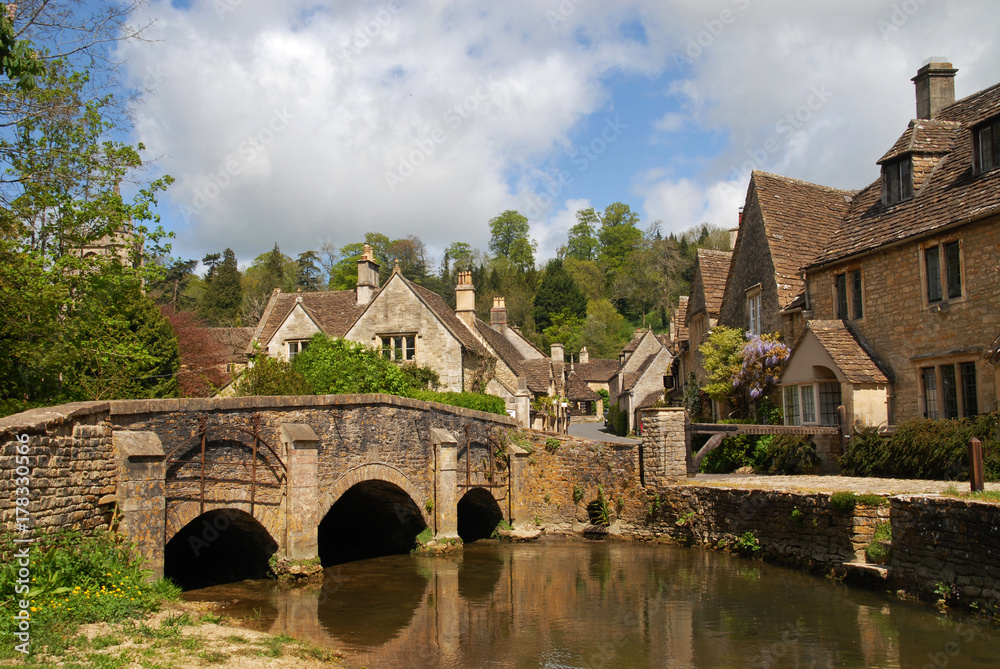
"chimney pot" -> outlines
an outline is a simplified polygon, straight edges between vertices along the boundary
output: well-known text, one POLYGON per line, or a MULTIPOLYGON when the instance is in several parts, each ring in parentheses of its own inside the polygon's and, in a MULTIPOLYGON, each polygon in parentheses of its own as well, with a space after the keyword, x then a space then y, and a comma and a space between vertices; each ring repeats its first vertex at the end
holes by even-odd
POLYGON ((557 362, 561 363, 564 362, 564 349, 563 344, 559 343, 553 343, 550 347, 551 358, 553 362, 557 362))
POLYGON ((915 84, 916 94, 916 110, 918 119, 933 119, 941 109, 955 102, 954 77, 958 70, 945 58, 932 57, 923 64, 918 71, 916 76, 911 79, 915 84))
POLYGON ((474 331, 475 313, 475 289, 472 283, 472 277, 471 272, 464 271, 458 273, 458 284, 456 287, 456 314, 470 329, 474 331))
POLYGON ((504 297, 494 297, 493 304, 490 314, 491 320, 491 324, 495 329, 498 327, 505 327, 507 322, 507 314, 504 297))
POLYGON ((579 353, 579 360, 580 364, 585 364, 589 363, 589 353, 586 347, 582 347, 579 353))

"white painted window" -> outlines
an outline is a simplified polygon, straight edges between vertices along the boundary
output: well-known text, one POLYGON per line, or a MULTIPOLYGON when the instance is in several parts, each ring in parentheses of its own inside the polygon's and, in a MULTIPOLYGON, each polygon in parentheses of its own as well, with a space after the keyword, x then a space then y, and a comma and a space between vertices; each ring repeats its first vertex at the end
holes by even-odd
POLYGON ((380 347, 382 352, 382 356, 386 359, 397 361, 413 361, 415 358, 415 350, 416 334, 387 334, 385 335, 379 335, 380 347))
POLYGON ((747 294, 748 331, 758 335, 762 334, 762 302, 760 289, 756 288, 747 294))
POLYGON ((309 344, 308 340, 287 341, 288 353, 288 359, 291 360, 299 353, 305 350, 309 344))
POLYGON ((837 425, 839 421, 838 409, 841 404, 841 390, 839 382, 816 382, 784 387, 784 424, 789 425, 837 425))

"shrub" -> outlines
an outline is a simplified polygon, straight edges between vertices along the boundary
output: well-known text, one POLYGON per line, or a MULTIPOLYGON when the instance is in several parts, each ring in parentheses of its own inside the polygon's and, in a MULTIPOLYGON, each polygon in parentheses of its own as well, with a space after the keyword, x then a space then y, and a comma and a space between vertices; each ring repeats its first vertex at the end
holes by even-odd
POLYGON ((307 379, 314 393, 321 394, 382 393, 401 395, 414 388, 413 376, 404 372, 400 366, 383 357, 379 349, 340 338, 331 338, 318 333, 311 339, 307 348, 295 357, 293 367, 307 379))
POLYGON ((573 498, 574 504, 578 504, 582 499, 584 495, 583 489, 578 485, 574 485, 572 494, 573 498))
POLYGON ((619 436, 627 436, 628 430, 628 417, 627 412, 621 410, 617 404, 611 404, 609 408, 607 422, 611 432, 619 436))
POLYGON ((866 557, 868 562, 876 564, 887 564, 889 560, 891 549, 882 543, 884 541, 891 541, 891 524, 888 522, 881 522, 876 525, 873 539, 868 545, 865 550, 866 557))
POLYGON ((288 362, 267 356, 261 353, 255 357, 253 366, 248 368, 239 376, 234 385, 234 391, 236 395, 243 396, 302 395, 313 394, 308 380, 288 362))
POLYGON ((506 415, 506 405, 502 398, 491 395, 467 392, 437 392, 426 390, 409 390, 404 395, 415 399, 432 402, 500 415, 506 415))
POLYGON ((612 515, 611 508, 603 492, 603 487, 598 484, 598 495, 597 499, 589 504, 587 509, 590 520, 592 523, 604 526, 609 526, 612 522, 612 515))
POLYGON ((832 494, 830 500, 831 506, 835 511, 846 514, 853 512, 857 504, 857 495, 852 492, 837 492, 832 494))
POLYGON ((545 442, 545 450, 550 453, 554 453, 561 447, 561 442, 557 439, 552 437, 548 437, 545 442))
POLYGON ((751 530, 739 536, 733 546, 734 551, 743 556, 751 558, 755 557, 760 553, 761 549, 760 543, 755 531, 751 530))
POLYGON ((807 435, 773 435, 767 444, 766 450, 755 459, 754 468, 760 473, 791 475, 806 473, 814 470, 819 462, 815 446, 807 435))

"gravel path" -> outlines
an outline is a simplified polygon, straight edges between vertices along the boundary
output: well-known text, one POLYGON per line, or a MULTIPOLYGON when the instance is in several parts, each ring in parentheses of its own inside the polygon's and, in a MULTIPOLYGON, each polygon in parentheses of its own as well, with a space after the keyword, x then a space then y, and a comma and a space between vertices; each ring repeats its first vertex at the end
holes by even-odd
MULTIPOLYGON (((699 474, 693 479, 689 479, 689 484, 742 488, 752 488, 774 490, 793 490, 811 492, 829 492, 850 491, 855 493, 898 494, 939 494, 952 485, 960 492, 969 492, 969 482, 961 482, 897 479, 868 478, 841 476, 768 476, 742 475, 721 475, 699 474)), ((1000 483, 986 483, 986 490, 1000 491, 1000 483)))

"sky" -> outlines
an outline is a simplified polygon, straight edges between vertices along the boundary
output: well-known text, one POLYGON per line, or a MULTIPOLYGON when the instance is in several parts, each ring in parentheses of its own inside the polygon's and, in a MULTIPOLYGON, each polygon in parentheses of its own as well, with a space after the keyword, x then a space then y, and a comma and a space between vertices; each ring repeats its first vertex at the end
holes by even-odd
POLYGON ((793 0, 506 0, 502 2, 407 0, 352 2, 281 0, 151 0, 135 21, 156 20, 145 41, 119 45, 126 85, 147 90, 133 110, 132 142, 142 142, 154 176, 169 173, 176 181, 159 203, 163 225, 174 232, 173 255, 191 259, 232 247, 242 266, 277 243, 287 255, 361 241, 367 232, 420 237, 436 261, 453 241, 487 249, 490 219, 510 208, 528 216, 539 262, 555 255, 580 209, 624 201, 640 214, 644 228, 658 221, 664 233, 681 232, 701 223, 733 228, 753 168, 847 190, 861 188, 879 176, 876 162, 916 116, 912 77, 927 58, 946 59, 958 68, 955 91, 959 99, 1000 81, 1000 15, 993 0, 840 0, 834 3, 793 0))

